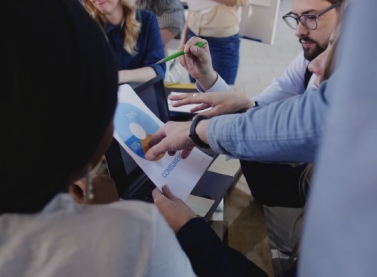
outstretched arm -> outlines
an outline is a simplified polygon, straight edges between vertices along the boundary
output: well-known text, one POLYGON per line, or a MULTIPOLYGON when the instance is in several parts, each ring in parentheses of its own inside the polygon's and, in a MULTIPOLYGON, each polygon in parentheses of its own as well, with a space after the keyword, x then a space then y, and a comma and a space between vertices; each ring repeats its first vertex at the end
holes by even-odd
MULTIPOLYGON (((216 152, 236 157, 242 159, 254 160, 266 162, 313 162, 318 144, 323 134, 325 118, 329 107, 331 92, 326 91, 326 81, 317 89, 312 89, 303 94, 278 102, 273 103, 265 107, 257 107, 240 114, 224 115, 200 121, 196 128, 196 132, 201 140, 209 145, 216 152)), ((146 155, 147 159, 152 159, 167 151, 175 151, 183 149, 192 148, 194 144, 189 136, 191 122, 172 122, 162 127, 158 132, 159 136, 154 136, 150 144, 151 148, 146 155)))
POLYGON ((220 239, 211 227, 201 218, 197 218, 191 209, 181 200, 173 195, 165 185, 162 193, 156 189, 153 192, 154 202, 168 223, 173 229, 177 233, 177 237, 183 249, 186 253, 192 265, 195 272, 198 276, 229 277, 264 277, 268 276, 265 272, 239 252, 231 248, 220 240, 220 239))

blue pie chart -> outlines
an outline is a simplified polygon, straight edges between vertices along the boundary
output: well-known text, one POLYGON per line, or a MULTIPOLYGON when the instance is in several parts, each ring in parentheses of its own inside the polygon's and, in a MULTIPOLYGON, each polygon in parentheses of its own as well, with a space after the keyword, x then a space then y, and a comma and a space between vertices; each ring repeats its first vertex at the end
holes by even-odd
POLYGON ((119 135, 122 140, 128 148, 141 158, 145 159, 145 153, 149 150, 148 143, 153 134, 160 128, 155 121, 143 111, 139 108, 131 104, 127 103, 118 103, 117 109, 116 111, 114 120, 115 130, 119 135), (138 126, 138 129, 142 129, 141 133, 142 135, 135 134, 133 126, 138 126))

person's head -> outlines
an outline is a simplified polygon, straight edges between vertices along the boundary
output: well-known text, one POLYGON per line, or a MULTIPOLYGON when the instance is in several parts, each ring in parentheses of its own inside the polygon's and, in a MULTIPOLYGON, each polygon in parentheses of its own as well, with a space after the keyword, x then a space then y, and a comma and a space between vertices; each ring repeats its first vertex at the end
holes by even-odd
POLYGON ((324 51, 327 47, 330 36, 335 27, 338 23, 339 19, 339 12, 344 0, 293 0, 292 5, 292 11, 283 17, 287 24, 292 28, 296 30, 296 34, 303 48, 305 58, 310 61, 324 51))
POLYGON ((40 211, 58 192, 65 191, 68 184, 86 175, 88 166, 94 166, 102 156, 112 140, 112 123, 117 101, 118 76, 114 56, 101 30, 76 1, 56 0, 41 0, 36 2, 23 0, 5 2, 7 12, 22 16, 22 21, 12 23, 2 33, 2 44, 1 59, 6 71, 0 76, 2 85, 0 115, 2 134, 0 162, 0 213, 32 213, 40 211), (27 30, 21 37, 18 32, 27 25, 27 30))
POLYGON ((310 62, 308 67, 309 71, 310 71, 316 75, 316 80, 315 78, 314 84, 317 88, 320 84, 320 83, 328 79, 332 73, 335 54, 337 47, 339 39, 340 29, 340 23, 332 33, 330 37, 328 46, 324 52, 323 52, 310 62))
POLYGON ((131 1, 127 0, 83 0, 83 5, 93 19, 100 25, 102 29, 105 29, 106 21, 114 25, 120 25, 124 33, 124 39, 123 46, 126 51, 132 55, 137 55, 137 50, 136 45, 141 29, 141 23, 137 19, 137 8, 133 5, 131 1))

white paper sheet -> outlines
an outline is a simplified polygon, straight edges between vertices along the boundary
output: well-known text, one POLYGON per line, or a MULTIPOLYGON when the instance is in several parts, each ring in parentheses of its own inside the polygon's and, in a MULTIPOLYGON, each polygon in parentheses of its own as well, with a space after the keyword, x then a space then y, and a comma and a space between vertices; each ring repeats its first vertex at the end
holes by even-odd
POLYGON ((208 0, 187 0, 188 9, 193 11, 197 11, 211 8, 219 4, 220 3, 218 3, 214 1, 208 0))
POLYGON ((159 120, 147 107, 128 84, 120 86, 118 90, 118 104, 115 115, 114 122, 115 127, 114 136, 120 144, 142 169, 145 173, 161 191, 162 185, 167 185, 175 195, 183 200, 187 198, 201 177, 208 167, 212 160, 210 156, 195 148, 194 148, 189 157, 185 159, 181 159, 181 151, 177 152, 174 156, 170 156, 166 153, 160 157, 155 161, 147 161, 144 156, 148 149, 148 142, 152 136, 164 123, 159 120))
MULTIPOLYGON (((193 114, 200 113, 211 109, 212 108, 208 108, 195 113, 191 112, 191 109, 197 106, 202 105, 200 104, 190 104, 178 107, 173 107, 172 105, 175 101, 168 99, 168 101, 169 111, 176 112, 193 114)), ((177 95, 186 94, 188 93, 180 92, 172 92, 168 95, 177 95)))

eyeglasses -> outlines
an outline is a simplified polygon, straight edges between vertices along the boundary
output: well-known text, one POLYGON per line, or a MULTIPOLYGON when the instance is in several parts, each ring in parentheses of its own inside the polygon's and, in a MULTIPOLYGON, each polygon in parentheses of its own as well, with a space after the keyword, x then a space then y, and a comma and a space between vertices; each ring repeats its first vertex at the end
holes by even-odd
POLYGON ((305 27, 310 30, 314 30, 318 27, 317 23, 317 19, 329 11, 338 6, 340 6, 339 5, 338 1, 337 3, 333 4, 324 10, 314 15, 308 14, 304 14, 299 16, 295 16, 289 13, 285 15, 282 17, 289 27, 295 30, 296 30, 300 22, 304 27, 305 27))

